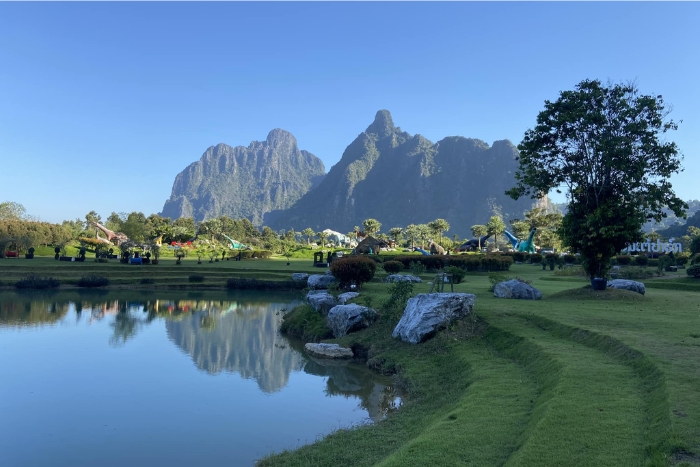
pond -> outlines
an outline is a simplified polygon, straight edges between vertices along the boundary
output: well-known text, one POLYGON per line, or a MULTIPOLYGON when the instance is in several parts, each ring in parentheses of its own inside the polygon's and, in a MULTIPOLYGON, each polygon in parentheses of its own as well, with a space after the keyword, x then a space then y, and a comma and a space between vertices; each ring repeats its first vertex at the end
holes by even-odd
POLYGON ((0 292, 0 454, 2 466, 15 467, 45 465, 76 466, 251 466, 264 455, 312 442, 335 429, 378 421, 401 403, 391 379, 371 373, 364 365, 321 361, 304 354, 303 344, 278 334, 281 317, 300 299, 296 296, 269 293, 65 291, 50 293, 21 294, 13 292, 0 292))

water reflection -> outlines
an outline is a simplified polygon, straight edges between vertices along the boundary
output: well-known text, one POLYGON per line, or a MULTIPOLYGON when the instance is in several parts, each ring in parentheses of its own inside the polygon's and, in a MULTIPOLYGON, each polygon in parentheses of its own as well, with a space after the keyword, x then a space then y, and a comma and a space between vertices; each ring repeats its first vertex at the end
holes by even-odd
POLYGON ((213 376, 223 372, 237 374, 246 379, 254 380, 261 391, 267 394, 279 392, 288 385, 291 373, 298 372, 325 378, 325 395, 359 399, 359 406, 367 412, 369 419, 377 421, 397 406, 400 400, 390 379, 378 377, 362 365, 315 359, 303 353, 303 343, 292 341, 279 334, 278 330, 285 310, 294 306, 294 299, 288 296, 270 297, 277 302, 264 301, 261 295, 246 295, 236 299, 226 297, 206 300, 201 293, 166 299, 149 294, 124 294, 102 291, 85 293, 76 292, 53 294, 0 294, 0 331, 5 327, 30 327, 53 326, 63 323, 83 324, 88 327, 106 322, 111 331, 108 341, 109 346, 115 348, 123 347, 144 329, 156 322, 163 323, 168 339, 190 357, 198 369, 213 376))
POLYGON ((291 305, 282 303, 256 304, 233 302, 209 303, 204 308, 204 304, 192 304, 193 309, 202 311, 181 315, 180 320, 166 320, 166 329, 168 337, 179 347, 190 356, 199 369, 214 374, 224 371, 237 373, 247 379, 254 379, 262 392, 269 393, 281 390, 288 382, 291 372, 300 370, 304 364, 302 354, 290 348, 288 340, 277 332, 280 324, 284 309, 291 305))

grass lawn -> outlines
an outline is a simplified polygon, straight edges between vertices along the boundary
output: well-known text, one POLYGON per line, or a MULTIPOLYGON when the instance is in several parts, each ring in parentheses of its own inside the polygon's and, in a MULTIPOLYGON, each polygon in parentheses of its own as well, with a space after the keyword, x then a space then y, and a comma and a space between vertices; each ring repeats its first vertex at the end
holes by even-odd
MULTIPOLYGON (((486 273, 469 273, 454 291, 476 293, 475 317, 455 324, 424 343, 415 346, 392 340, 391 332, 396 322, 386 314, 368 329, 336 340, 366 354, 368 366, 395 376, 405 391, 404 405, 378 424, 339 430, 310 445, 269 456, 259 462, 260 466, 612 466, 700 466, 700 281, 687 279, 681 274, 646 280, 646 296, 624 291, 592 292, 578 277, 559 277, 534 265, 515 265, 505 275, 527 279, 545 295, 540 301, 494 299, 486 273)), ((193 286, 188 281, 189 274, 204 274, 203 285, 222 286, 229 276, 288 281, 292 272, 324 273, 309 260, 281 259, 210 263, 187 259, 179 267, 168 257, 156 266, 134 266, 111 263, 70 263, 39 258, 0 260, 0 278, 6 285, 30 272, 54 276, 68 285, 87 273, 106 275, 117 285, 139 287, 141 278, 153 278, 156 286, 193 286)), ((387 295, 388 284, 383 283, 384 273, 380 267, 374 280, 364 285, 356 302, 379 308, 387 295)), ((432 274, 423 274, 424 283, 415 285, 415 293, 427 292, 432 274)))

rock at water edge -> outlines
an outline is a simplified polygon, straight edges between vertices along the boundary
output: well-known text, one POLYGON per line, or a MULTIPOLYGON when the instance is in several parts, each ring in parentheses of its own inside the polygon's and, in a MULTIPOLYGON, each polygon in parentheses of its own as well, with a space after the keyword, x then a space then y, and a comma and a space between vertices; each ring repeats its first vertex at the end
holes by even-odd
POLYGON ((415 344, 422 342, 431 336, 438 330, 447 326, 455 320, 464 318, 472 311, 476 298, 474 294, 456 293, 433 293, 431 294, 419 294, 409 300, 403 314, 392 335, 396 338, 415 344))

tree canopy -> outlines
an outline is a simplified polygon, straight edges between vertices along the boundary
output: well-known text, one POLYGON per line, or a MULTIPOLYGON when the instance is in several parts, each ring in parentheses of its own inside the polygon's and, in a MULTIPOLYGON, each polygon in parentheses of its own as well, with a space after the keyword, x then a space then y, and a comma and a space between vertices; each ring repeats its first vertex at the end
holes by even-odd
POLYGON ((563 91, 556 102, 545 101, 545 109, 538 114, 536 128, 528 130, 519 146, 519 168, 516 174, 516 186, 505 193, 516 199, 525 196, 542 199, 551 190, 566 191, 568 206, 559 233, 566 244, 582 254, 584 268, 591 277, 603 277, 606 273, 610 258, 629 243, 641 240, 643 224, 649 220, 659 221, 666 215, 663 211, 666 206, 681 218, 687 205, 676 196, 668 179, 672 175, 681 171, 681 155, 675 143, 663 140, 663 135, 677 128, 677 123, 667 118, 669 112, 662 96, 642 95, 634 84, 603 84, 597 80, 584 80, 571 91, 563 91))

